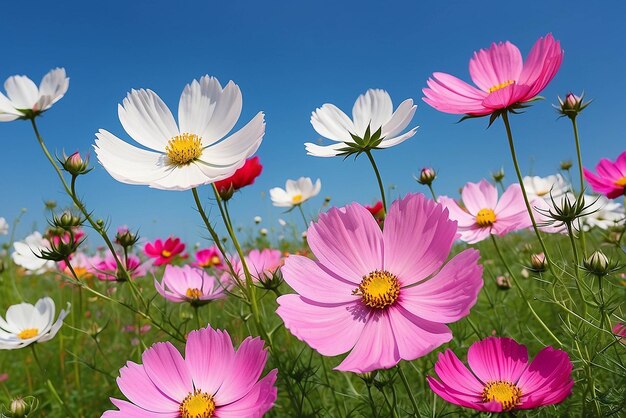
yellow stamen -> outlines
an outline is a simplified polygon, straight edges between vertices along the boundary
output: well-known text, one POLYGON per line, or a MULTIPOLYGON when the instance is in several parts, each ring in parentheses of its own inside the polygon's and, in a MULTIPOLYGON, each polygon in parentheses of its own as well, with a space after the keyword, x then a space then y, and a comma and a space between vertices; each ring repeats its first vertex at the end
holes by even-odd
POLYGON ((478 213, 476 216, 476 223, 481 227, 488 227, 494 224, 496 220, 495 212, 491 209, 483 208, 478 213))
POLYGON ((297 194, 292 197, 292 203, 294 204, 298 204, 302 203, 303 199, 303 198, 302 194, 297 194))
POLYGON ((172 254, 170 251, 166 250, 162 250, 161 255, 161 256, 165 258, 169 258, 172 254))
POLYGON ((618 186, 626 188, 626 176, 625 176, 615 181, 615 183, 614 184, 618 186))
POLYGON ((32 338, 38 335, 40 331, 36 328, 29 328, 23 330, 17 334, 18 338, 25 340, 32 338))
POLYGON ((515 83, 515 81, 513 80, 508 80, 496 85, 495 85, 488 89, 488 92, 491 93, 504 88, 510 85, 515 83))
POLYGON ((206 393, 197 390, 193 393, 190 393, 180 404, 179 410, 181 418, 210 418, 214 415, 216 407, 212 396, 206 393))
POLYGON ((196 288, 188 288, 186 292, 186 296, 191 299, 198 300, 202 295, 202 291, 196 288))
POLYGON ((364 277, 358 288, 353 291, 353 294, 361 296, 364 304, 372 308, 381 309, 385 308, 395 303, 399 296, 400 290, 400 285, 396 276, 384 270, 377 270, 364 277))
POLYGON ((213 256, 210 260, 210 264, 212 265, 216 265, 220 264, 221 261, 219 257, 217 256, 213 256))
POLYGON ((522 393, 520 389, 514 384, 504 381, 493 381, 486 384, 482 394, 482 402, 488 402, 495 401, 500 403, 504 411, 509 411, 520 405, 522 393))
POLYGON ((197 135, 188 133, 183 133, 174 137, 167 143, 166 150, 166 154, 171 164, 180 166, 189 164, 200 157, 202 153, 202 145, 201 140, 197 135))

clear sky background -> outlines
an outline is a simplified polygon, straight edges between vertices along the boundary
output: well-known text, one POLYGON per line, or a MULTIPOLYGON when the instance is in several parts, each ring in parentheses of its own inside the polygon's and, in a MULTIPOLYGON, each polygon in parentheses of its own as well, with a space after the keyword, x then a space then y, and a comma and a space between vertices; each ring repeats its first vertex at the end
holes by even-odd
MULTIPOLYGON (((494 1, 223 1, 110 1, 6 2, 0 15, 0 37, 3 41, 0 80, 15 74, 26 74, 37 83, 46 72, 57 66, 65 67, 71 80, 68 94, 39 120, 40 129, 51 150, 91 152, 97 129, 104 128, 131 142, 117 119, 117 105, 131 88, 152 88, 175 112, 184 85, 205 74, 216 76, 223 84, 233 79, 243 91, 243 111, 238 128, 260 110, 266 112, 267 132, 259 153, 265 171, 255 184, 232 201, 237 224, 251 226, 254 215, 263 216, 262 227, 276 227, 279 216, 300 223, 297 213, 284 215, 272 206, 266 191, 290 178, 305 176, 322 179, 322 194, 308 204, 307 212, 316 213, 327 195, 335 206, 355 201, 370 203, 379 195, 368 160, 323 159, 307 156, 302 143, 319 138, 309 123, 311 111, 329 101, 350 113, 355 97, 372 87, 390 91, 395 106, 408 97, 419 103, 412 125, 421 125, 416 136, 396 147, 375 153, 386 185, 395 185, 394 197, 410 191, 427 191, 411 178, 422 166, 432 166, 440 172, 434 187, 438 193, 454 195, 466 181, 478 181, 503 165, 509 182, 514 176, 501 121, 487 130, 486 118, 456 124, 457 116, 439 113, 421 101, 425 81, 434 70, 448 72, 469 81, 468 62, 474 50, 487 47, 494 41, 511 40, 526 55, 537 38, 551 31, 566 52, 560 72, 543 93, 546 99, 511 121, 524 172, 545 175, 555 173, 561 160, 576 158, 569 120, 558 118, 551 106, 557 95, 583 91, 595 101, 579 119, 585 165, 592 166, 603 156, 614 158, 625 149, 624 106, 626 91, 625 2, 543 1, 517 3, 494 1)), ((118 183, 92 158, 96 170, 79 180, 78 190, 97 216, 110 219, 112 226, 126 224, 151 238, 176 234, 193 243, 204 237, 190 192, 169 192, 118 183)), ((62 206, 68 203, 27 122, 0 123, 0 215, 11 221, 23 207, 29 209, 17 232, 18 239, 45 223, 43 201, 53 199, 62 206)))

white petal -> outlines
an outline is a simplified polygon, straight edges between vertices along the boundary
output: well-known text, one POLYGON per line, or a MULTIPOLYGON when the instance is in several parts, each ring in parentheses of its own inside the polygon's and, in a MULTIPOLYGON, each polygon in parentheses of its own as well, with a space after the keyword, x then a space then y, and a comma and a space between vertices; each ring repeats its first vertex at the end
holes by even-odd
POLYGON ((379 145, 377 146, 380 148, 388 148, 399 144, 415 135, 416 131, 418 128, 417 126, 409 131, 402 135, 393 138, 383 139, 379 145))
POLYGON ((353 107, 353 117, 356 134, 362 137, 369 124, 371 129, 372 134, 392 118, 393 106, 392 101, 389 95, 386 91, 379 89, 370 89, 364 94, 358 97, 353 107))
POLYGON ((9 307, 6 313, 6 321, 9 325, 18 329, 19 330, 30 328, 31 323, 31 319, 34 314, 35 308, 32 304, 26 303, 20 303, 9 307))
POLYGON ((70 311, 71 306, 69 302, 67 304, 66 310, 61 310, 61 311, 57 320, 51 327, 49 331, 44 335, 43 335, 37 340, 40 342, 45 342, 51 340, 58 332, 63 324, 63 320, 67 317, 70 311))
POLYGON ((176 190, 180 191, 189 189, 212 182, 212 178, 206 176, 202 170, 194 162, 185 166, 173 167, 169 170, 165 176, 155 180, 149 184, 150 187, 163 190, 176 190))
POLYGON ((200 160, 209 165, 218 166, 231 166, 236 165, 231 174, 245 163, 245 159, 252 155, 259 147, 265 132, 264 112, 259 112, 251 121, 238 131, 218 143, 205 148, 200 160))
POLYGON ((392 137, 397 135, 406 128, 414 116, 417 106, 413 104, 413 99, 407 99, 401 103, 393 114, 390 120, 383 125, 382 134, 383 137, 392 137))
POLYGON ((308 155, 320 157, 331 157, 336 156, 341 153, 340 149, 345 148, 345 143, 339 143, 326 146, 321 146, 316 144, 310 143, 304 143, 308 155))
POLYGON ((350 134, 351 133, 355 133, 355 128, 353 123, 345 113, 332 104, 325 104, 320 108, 316 109, 312 114, 310 122, 315 130, 324 137, 334 141, 352 143, 354 142, 350 134))
POLYGON ((14 106, 14 105, 4 94, 0 93, 0 115, 4 114, 4 113, 13 115, 22 116, 21 112, 17 111, 14 106))
POLYGON ((4 86, 8 97, 13 103, 14 107, 18 109, 31 109, 33 105, 37 102, 39 95, 38 89, 34 82, 27 77, 18 75, 10 77, 6 80, 4 86))
POLYGON ((239 87, 231 80, 223 90, 217 79, 207 75, 201 78, 199 82, 195 80, 190 84, 186 86, 181 96, 179 104, 179 124, 181 132, 195 133, 201 137, 203 146, 207 146, 224 137, 235 125, 241 113, 242 105, 242 96, 239 87))
POLYGON ((65 69, 61 68, 52 69, 48 74, 45 75, 40 84, 39 91, 40 97, 46 96, 50 97, 45 101, 45 107, 41 107, 40 110, 45 110, 62 98, 68 90, 69 84, 69 79, 66 75, 65 69))
POLYGON ((107 131, 101 129, 96 135, 97 138, 95 142, 94 147, 98 159, 103 166, 112 177, 121 182, 129 184, 140 184, 147 185, 167 175, 173 168, 166 164, 166 155, 141 149, 131 145, 116 137, 107 131))
POLYGON ((151 90, 142 90, 132 90, 123 101, 123 104, 118 106, 118 115, 121 123, 128 134, 135 140, 142 145, 155 150, 164 152, 168 141, 179 134, 175 121, 169 109, 156 93, 151 90))

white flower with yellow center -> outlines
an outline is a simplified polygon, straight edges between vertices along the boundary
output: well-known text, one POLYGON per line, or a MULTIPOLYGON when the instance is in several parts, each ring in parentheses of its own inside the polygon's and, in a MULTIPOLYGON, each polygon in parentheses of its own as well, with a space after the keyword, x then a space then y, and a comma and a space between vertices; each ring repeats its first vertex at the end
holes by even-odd
POLYGON ((18 75, 12 76, 7 79, 4 84, 6 96, 0 92, 0 122, 12 121, 21 118, 30 118, 49 109, 55 103, 62 98, 67 91, 69 86, 69 80, 63 68, 56 68, 47 73, 42 80, 38 88, 28 76, 18 75))
POLYGON ((326 104, 312 112, 311 123, 319 135, 337 143, 324 146, 311 143, 305 143, 305 147, 309 156, 330 157, 347 154, 348 149, 362 149, 387 148, 397 145, 416 134, 417 126, 402 135, 401 133, 411 121, 417 108, 412 99, 408 99, 402 102, 394 112, 390 95, 386 91, 379 89, 371 89, 359 96, 353 106, 351 119, 341 110, 332 104, 326 104), (359 137, 359 141, 354 139, 359 137))
POLYGON ((36 342, 45 342, 51 340, 57 333, 63 324, 64 318, 69 314, 70 306, 68 302, 66 310, 61 311, 56 321, 54 321, 55 309, 55 304, 53 300, 47 296, 38 300, 34 306, 28 303, 22 303, 10 306, 6 313, 6 320, 0 317, 0 349, 18 349, 29 345, 36 342))
POLYGON ((588 209, 584 212, 589 214, 582 217, 583 229, 586 231, 594 227, 606 230, 613 227, 619 227, 620 225, 624 225, 625 221, 624 207, 618 203, 613 201, 602 195, 597 196, 585 195, 584 197, 585 205, 589 205, 588 209))
POLYGON ((162 190, 186 190, 223 179, 232 175, 259 147, 265 132, 264 114, 260 112, 245 126, 228 137, 224 138, 233 128, 238 120, 242 109, 242 96, 239 87, 231 81, 223 88, 217 79, 207 75, 187 85, 181 94, 178 111, 178 125, 169 109, 156 93, 150 90, 132 90, 118 107, 119 120, 129 136, 148 150, 131 145, 102 129, 96 135, 95 151, 100 162, 113 178, 123 183, 145 185, 162 190))
POLYGON ((287 180, 285 189, 278 187, 273 188, 269 191, 272 202, 274 206, 292 208, 301 204, 320 193, 321 187, 321 180, 317 179, 314 185, 310 177, 302 177, 297 180, 287 180))
POLYGON ((50 246, 49 241, 42 237, 41 233, 35 231, 22 241, 15 242, 13 245, 15 251, 12 254, 12 258, 15 263, 16 264, 26 269, 29 273, 36 274, 41 274, 55 267, 55 263, 53 261, 42 259, 35 254, 41 254, 43 250, 49 250, 50 246))
POLYGON ((555 200, 571 190, 571 185, 559 174, 544 177, 534 176, 527 176, 523 178, 523 181, 529 200, 534 200, 535 198, 539 198, 549 202, 551 202, 551 195, 555 200))

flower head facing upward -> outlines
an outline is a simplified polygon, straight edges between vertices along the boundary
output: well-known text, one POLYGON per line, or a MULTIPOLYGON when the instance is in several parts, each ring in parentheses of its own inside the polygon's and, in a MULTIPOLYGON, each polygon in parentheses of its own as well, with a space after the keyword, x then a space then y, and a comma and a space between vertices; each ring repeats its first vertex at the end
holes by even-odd
MULTIPOLYGON (((268 277, 272 277, 282 264, 283 262, 281 251, 267 248, 261 250, 255 249, 251 250, 245 257, 246 264, 253 279, 256 280, 263 281, 268 277)), ((240 279, 244 280, 244 272, 242 264, 238 258, 233 258, 231 261, 234 271, 238 275, 240 279)))
POLYGON ((18 265, 26 269, 29 273, 36 274, 40 274, 53 268, 55 264, 53 261, 40 258, 35 254, 39 254, 50 249, 50 242, 46 239, 37 230, 24 239, 24 241, 15 242, 13 245, 15 251, 11 255, 14 262, 18 265))
POLYGON ((245 163, 241 168, 237 169, 233 175, 223 180, 215 182, 214 184, 223 200, 227 200, 231 198, 234 192, 242 188, 253 184, 256 178, 261 174, 263 167, 259 161, 259 157, 258 156, 247 159, 245 163))
POLYGON ((285 189, 278 187, 270 189, 270 197, 274 206, 292 208, 301 204, 313 197, 317 196, 321 189, 321 180, 318 178, 314 184, 310 177, 302 177, 297 180, 287 180, 285 189))
POLYGON ((276 381, 277 369, 273 370, 259 380, 267 360, 267 352, 263 348, 263 341, 258 338, 247 337, 235 351, 229 333, 208 327, 188 333, 184 359, 173 345, 168 342, 155 344, 142 354, 142 364, 128 362, 121 370, 117 382, 120 389, 130 402, 111 398, 112 403, 120 410, 109 410, 103 414, 102 418, 155 416, 189 418, 234 417, 260 417, 272 408, 277 396, 276 381))
MULTIPOLYGON (((113 255, 109 253, 104 259, 97 257, 92 258, 93 272, 99 280, 108 281, 122 281, 127 278, 118 269, 117 263, 113 255)), ((134 254, 129 254, 126 263, 123 256, 118 255, 118 258, 127 272, 131 279, 143 277, 147 274, 147 269, 145 264, 134 254)))
POLYGON ((196 260, 193 264, 194 266, 204 268, 209 268, 213 267, 218 268, 223 267, 222 258, 218 248, 216 246, 212 246, 212 247, 204 249, 198 250, 195 255, 196 260))
POLYGON ((610 200, 626 194, 626 151, 623 151, 614 162, 604 158, 596 165, 596 170, 597 174, 585 168, 584 173, 585 178, 592 187, 595 192, 600 193, 607 196, 610 200))
POLYGON ((526 347, 508 338, 491 337, 475 343, 469 348, 468 355, 469 370, 450 349, 440 354, 434 368, 439 380, 428 375, 428 383, 433 391, 447 401, 464 407, 486 412, 500 412, 521 409, 530 409, 559 403, 569 396, 574 382, 571 377, 572 364, 566 352, 550 347, 543 348, 529 364, 526 347))
POLYGON ((169 109, 156 93, 150 90, 132 90, 118 108, 119 120, 126 131, 136 142, 152 150, 147 150, 130 145, 102 128, 96 135, 97 139, 94 147, 100 162, 113 178, 124 183, 148 185, 154 188, 169 190, 185 190, 224 179, 234 174, 259 147, 265 132, 264 114, 260 111, 250 122, 238 131, 223 139, 232 130, 240 116, 242 108, 242 97, 239 87, 231 81, 223 89, 217 79, 205 75, 199 81, 195 80, 184 89, 179 102, 178 125, 169 109))
POLYGON ((171 263, 176 257, 180 257, 185 258, 187 255, 183 253, 185 249, 185 245, 179 238, 169 237, 164 241, 160 239, 157 239, 153 242, 147 243, 144 247, 144 251, 147 256, 155 260, 153 265, 158 266, 171 263))
POLYGON ((514 230, 530 227, 531 223, 523 198, 520 186, 516 184, 510 185, 499 199, 497 188, 486 180, 476 183, 467 183, 464 187, 461 194, 465 208, 461 207, 456 201, 446 196, 440 196, 439 201, 450 210, 450 218, 457 221, 462 240, 468 243, 475 243, 487 238, 492 234, 502 236, 514 230))
POLYGON ((556 199, 571 190, 571 185, 559 174, 551 175, 545 177, 533 176, 527 176, 523 178, 523 181, 529 201, 539 198, 548 201, 552 198, 556 199))
POLYGON ((437 72, 427 81, 428 87, 423 89, 424 101, 439 111, 454 114, 464 114, 472 116, 483 116, 522 107, 537 96, 555 76, 561 64, 563 56, 559 41, 554 40, 553 35, 549 34, 537 41, 524 62, 518 48, 510 42, 493 43, 490 48, 475 52, 470 61, 469 68, 470 75, 477 88, 449 74, 437 72))
POLYGON ((450 220, 444 207, 420 194, 409 194, 403 199, 395 201, 390 207, 383 232, 368 210, 358 204, 331 209, 309 227, 307 237, 310 248, 318 261, 296 255, 289 256, 281 270, 285 281, 298 293, 279 296, 277 313, 291 332, 326 357, 351 352, 336 369, 361 373, 395 366, 401 359, 413 361, 452 339, 451 330, 445 325, 459 320, 468 314, 482 286, 482 268, 478 263, 479 252, 473 249, 465 250, 444 265, 457 234, 456 222, 450 220))
POLYGON ((0 122, 22 119, 32 118, 47 110, 55 103, 62 98, 67 91, 69 86, 69 80, 63 68, 56 68, 47 73, 43 78, 38 88, 33 81, 25 76, 18 75, 10 77, 6 80, 4 85, 7 95, 0 93, 0 122))
POLYGON ((54 321, 55 309, 55 304, 53 300, 47 296, 38 300, 34 306, 28 303, 22 303, 10 306, 6 313, 5 319, 0 317, 0 349, 18 349, 29 345, 36 342, 45 342, 50 340, 56 335, 63 324, 64 318, 69 314, 70 306, 68 302, 66 310, 61 310, 56 321, 54 321))
POLYGON ((322 136, 337 143, 332 145, 322 146, 311 143, 305 143, 307 154, 320 157, 346 156, 355 153, 359 153, 379 148, 388 148, 398 144, 415 135, 417 126, 402 135, 401 133, 411 121, 416 109, 412 99, 408 99, 402 102, 394 112, 393 103, 388 93, 380 89, 371 89, 358 97, 352 109, 352 119, 334 105, 328 103, 312 112, 311 121, 314 129, 322 136))
POLYGON ((227 286, 214 277, 210 275, 200 268, 189 266, 180 267, 167 265, 161 283, 155 278, 154 284, 156 289, 162 296, 171 301, 176 302, 188 302, 195 306, 203 305, 212 301, 226 297, 227 286))

